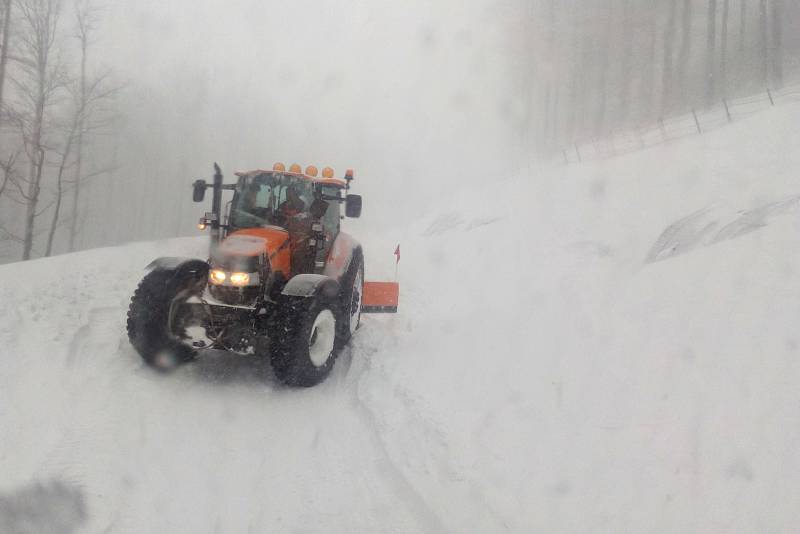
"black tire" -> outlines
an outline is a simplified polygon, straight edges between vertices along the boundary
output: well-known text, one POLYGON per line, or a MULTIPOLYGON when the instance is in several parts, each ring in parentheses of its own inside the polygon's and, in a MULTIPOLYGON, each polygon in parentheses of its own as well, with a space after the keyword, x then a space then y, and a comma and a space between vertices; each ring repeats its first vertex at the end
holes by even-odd
POLYGON ((340 283, 340 293, 338 301, 337 334, 336 344, 341 347, 346 344, 360 324, 361 312, 361 299, 363 295, 364 269, 363 253, 360 249, 356 249, 349 267, 340 283))
POLYGON ((183 277, 174 271, 164 270, 156 270, 147 274, 140 283, 131 300, 127 316, 127 331, 130 342, 148 365, 163 371, 192 360, 197 352, 179 341, 173 333, 168 331, 168 327, 170 308, 174 299, 191 291, 198 281, 193 277, 183 277))
POLYGON ((289 386, 298 387, 311 387, 321 382, 327 377, 334 365, 339 349, 335 342, 337 322, 334 303, 322 297, 295 297, 282 295, 279 301, 279 315, 275 323, 269 344, 272 367, 277 378, 289 386))

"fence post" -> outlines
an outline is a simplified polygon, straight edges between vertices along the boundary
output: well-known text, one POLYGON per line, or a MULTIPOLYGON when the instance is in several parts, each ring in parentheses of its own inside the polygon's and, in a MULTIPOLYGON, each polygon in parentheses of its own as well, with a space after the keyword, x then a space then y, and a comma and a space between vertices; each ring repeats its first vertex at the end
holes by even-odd
POLYGON ((774 108, 774 100, 771 91, 769 87, 767 87, 767 93, 772 107, 773 106, 774 108))
POLYGON ((662 137, 663 137, 665 141, 667 138, 663 117, 659 117, 658 121, 660 129, 662 133, 662 137))
POLYGON ((696 125, 697 131, 700 135, 702 132, 701 127, 697 116, 696 111, 693 107, 692 109, 692 114, 696 125))
POLYGON ((724 97, 722 100, 725 109, 728 122, 732 122, 732 119, 728 104, 726 99, 724 97))
POLYGON ((574 144, 577 157, 579 162, 582 162, 582 160, 578 144, 576 143, 574 144))

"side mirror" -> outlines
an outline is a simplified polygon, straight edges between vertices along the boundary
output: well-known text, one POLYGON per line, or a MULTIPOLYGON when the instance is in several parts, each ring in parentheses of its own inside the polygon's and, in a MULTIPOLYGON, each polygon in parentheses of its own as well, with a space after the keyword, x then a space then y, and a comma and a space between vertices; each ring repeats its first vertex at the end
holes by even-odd
POLYGON ((205 192, 207 185, 205 180, 196 180, 193 184, 193 202, 201 202, 204 200, 205 192))
POLYGON ((362 209, 362 197, 359 195, 347 195, 346 197, 345 212, 346 216, 352 218, 356 218, 360 217, 362 209))

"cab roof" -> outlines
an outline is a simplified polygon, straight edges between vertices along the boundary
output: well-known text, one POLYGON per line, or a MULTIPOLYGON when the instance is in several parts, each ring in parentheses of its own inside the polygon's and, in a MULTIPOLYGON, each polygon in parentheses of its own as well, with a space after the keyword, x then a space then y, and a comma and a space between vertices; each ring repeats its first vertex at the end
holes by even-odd
POLYGON ((250 178, 264 174, 277 174, 295 177, 309 181, 316 184, 321 184, 339 187, 346 187, 346 181, 336 178, 328 178, 311 176, 306 174, 286 171, 267 170, 255 169, 257 170, 235 172, 234 174, 238 177, 245 177, 250 178))

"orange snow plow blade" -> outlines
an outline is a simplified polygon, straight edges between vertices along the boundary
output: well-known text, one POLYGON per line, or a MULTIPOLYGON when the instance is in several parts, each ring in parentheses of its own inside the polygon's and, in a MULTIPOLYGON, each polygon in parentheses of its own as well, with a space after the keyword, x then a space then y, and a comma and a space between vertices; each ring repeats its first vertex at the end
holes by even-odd
POLYGON ((362 304, 362 313, 396 313, 399 299, 399 284, 396 282, 365 282, 363 287, 362 304))

